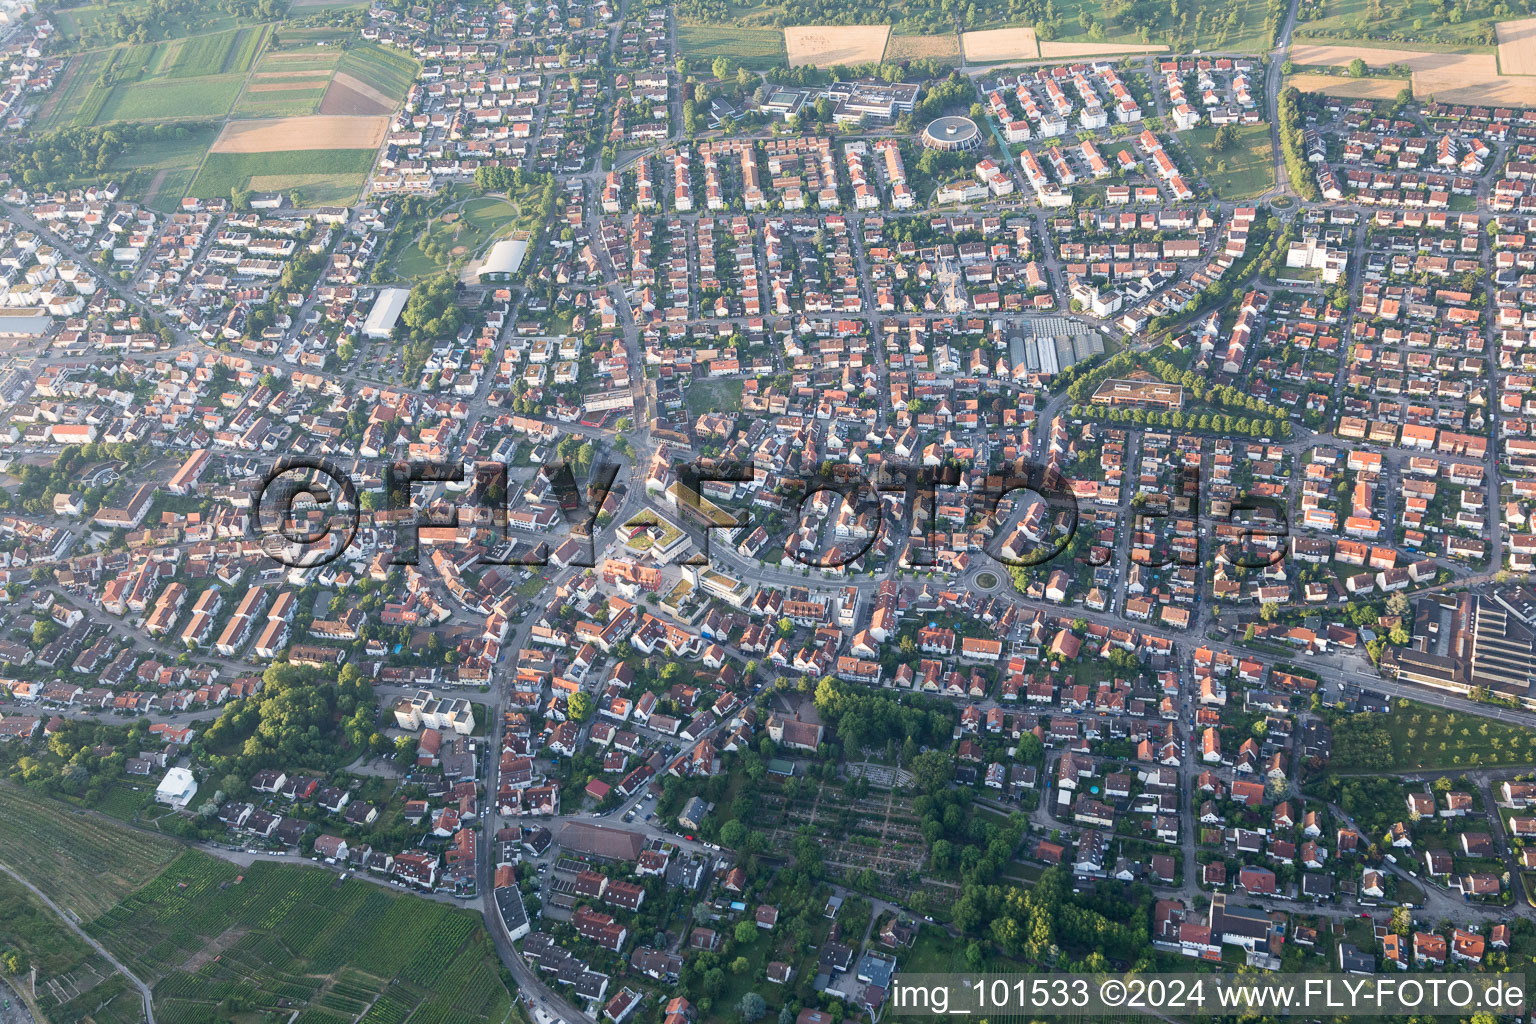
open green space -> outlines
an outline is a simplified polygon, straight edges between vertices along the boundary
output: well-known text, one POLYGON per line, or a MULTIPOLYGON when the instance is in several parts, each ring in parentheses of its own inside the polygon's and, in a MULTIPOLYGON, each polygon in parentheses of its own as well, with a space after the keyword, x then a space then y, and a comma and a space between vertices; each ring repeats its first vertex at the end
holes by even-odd
MULTIPOLYGON (((1192 4, 1177 3, 1178 16, 1174 17, 1174 5, 1161 0, 1142 3, 1105 5, 1091 0, 1055 0, 1052 5, 1056 17, 1040 36, 1042 42, 1052 40, 1075 43, 1168 44, 1175 53, 1195 49, 1260 53, 1272 47, 1272 23, 1268 21, 1269 6, 1266 0, 1236 0, 1230 4, 1199 0, 1192 4)), ((1042 23, 1035 22, 1038 32, 1042 23)))
POLYGON ((227 1017, 236 1007, 317 1021, 377 1020, 398 1022, 413 1014, 419 1020, 502 1023, 513 1008, 495 953, 476 913, 393 892, 365 880, 339 881, 332 872, 316 867, 258 862, 244 868, 194 852, 186 852, 152 882, 89 926, 93 935, 153 984, 157 1015, 173 1022, 227 1017))
POLYGON ((1380 0, 1322 0, 1320 17, 1303 21, 1308 5, 1303 4, 1294 33, 1294 41, 1369 42, 1388 44, 1408 44, 1411 49, 1493 52, 1493 26, 1498 21, 1522 16, 1488 0, 1473 0, 1456 6, 1457 18, 1454 22, 1446 16, 1444 6, 1432 0, 1406 0, 1388 5, 1380 0))
POLYGON ((778 29, 762 29, 708 25, 679 25, 677 30, 679 54, 688 59, 691 65, 707 68, 717 56, 725 56, 734 60, 737 64, 750 70, 765 71, 771 68, 787 64, 787 55, 782 31, 778 29))
POLYGON ((46 977, 67 971, 91 956, 91 949, 72 932, 61 926, 58 917, 22 885, 8 876, 0 874, 0 948, 15 949, 22 953, 28 965, 36 965, 41 976, 46 977))
POLYGON ((1536 732, 1473 714, 1399 699, 1387 714, 1364 713, 1346 717, 1335 724, 1331 767, 1344 771, 1393 770, 1536 764, 1536 732))
POLYGON ((35 992, 38 1008, 57 1024, 88 1019, 98 1024, 141 1024, 143 1018, 142 999, 130 983, 70 930, 63 926, 58 916, 17 881, 0 874, 0 949, 19 954, 23 971, 21 982, 31 990, 31 970, 36 970, 35 992))
POLYGON ((403 223, 400 228, 410 240, 401 250, 392 267, 396 277, 402 280, 417 280, 437 274, 447 267, 462 264, 475 257, 482 256, 491 243, 518 230, 535 231, 534 213, 521 210, 517 204, 504 197, 489 195, 472 199, 427 223, 418 219, 403 223))
POLYGON ((344 190, 353 198, 360 189, 376 155, 372 149, 346 149, 341 150, 292 151, 248 154, 209 153, 192 184, 188 194, 202 198, 228 197, 232 190, 251 188, 266 191, 306 190, 322 183, 328 198, 320 201, 337 202, 344 190))
POLYGON ((132 194, 148 198, 156 210, 169 211, 178 206, 210 145, 220 131, 216 125, 201 125, 182 129, 180 137, 136 143, 128 147, 111 165, 110 172, 123 175, 125 189, 132 194))
POLYGON ((180 848, 175 842, 114 824, 99 816, 85 813, 7 784, 0 784, 0 860, 51 896, 54 901, 87 922, 115 905, 120 899, 155 876, 180 848))
POLYGON ((1219 128, 1207 127, 1192 129, 1177 136, 1196 175, 1201 178, 1223 199, 1248 199, 1263 193, 1274 185, 1274 161, 1268 123, 1235 127, 1237 140, 1225 150, 1218 151, 1212 146, 1219 128))
POLYGON ((705 413, 718 412, 734 412, 740 410, 743 382, 739 380, 697 380, 689 386, 686 397, 689 414, 696 417, 705 413))
POLYGON ((59 29, 60 41, 64 50, 87 50, 127 43, 154 43, 216 34, 243 26, 260 26, 283 17, 287 3, 281 0, 108 0, 97 0, 49 11, 59 29))

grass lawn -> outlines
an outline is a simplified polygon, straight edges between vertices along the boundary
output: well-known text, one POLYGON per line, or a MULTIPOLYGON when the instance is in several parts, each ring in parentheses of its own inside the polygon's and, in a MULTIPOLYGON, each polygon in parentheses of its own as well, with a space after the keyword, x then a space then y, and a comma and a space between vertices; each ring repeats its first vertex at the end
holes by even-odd
POLYGON ((178 843, 113 824, 7 784, 0 784, 0 819, 6 823, 0 830, 0 860, 50 894, 57 904, 74 912, 83 921, 90 921, 157 874, 181 849, 178 843))
POLYGON ((291 188, 304 189, 322 183, 327 194, 338 195, 346 188, 354 196, 361 187, 376 155, 372 149, 346 149, 249 154, 209 153, 191 187, 190 194, 203 198, 227 197, 233 189, 250 187, 253 179, 259 179, 261 189, 285 191, 291 188))
POLYGON ((496 955, 476 913, 390 891, 368 881, 339 881, 333 872, 316 867, 258 862, 244 868, 194 852, 186 852, 151 883, 90 925, 91 932, 146 980, 153 980, 156 1007, 170 1021, 208 1018, 232 995, 252 1010, 284 1017, 303 1009, 303 1019, 350 1021, 374 1007, 365 1020, 398 1023, 414 1012, 416 1019, 501 1024, 511 1009, 512 998, 501 978, 496 955))
POLYGON ((1491 9, 1468 15, 1454 25, 1439 12, 1430 0, 1410 0, 1384 8, 1383 16, 1375 19, 1368 18, 1369 0, 1327 0, 1322 18, 1312 21, 1298 21, 1294 34, 1294 41, 1344 42, 1352 40, 1371 41, 1390 45, 1405 44, 1405 48, 1440 51, 1493 52, 1495 47, 1482 43, 1483 36, 1491 31, 1495 22, 1504 19, 1493 14, 1491 9), (1402 6, 1407 6, 1407 15, 1399 13, 1402 6))
POLYGON ((718 55, 729 57, 748 70, 764 71, 777 66, 787 65, 788 60, 782 31, 778 29, 764 29, 718 26, 679 25, 677 30, 679 54, 687 58, 691 65, 706 69, 718 55))
POLYGON ((740 411, 743 381, 738 380, 718 379, 716 380, 699 380, 690 385, 686 398, 688 409, 691 416, 695 417, 708 412, 740 411))
POLYGON ((1224 199, 1243 199, 1255 197, 1274 185, 1272 149, 1268 124, 1237 126, 1238 140, 1229 150, 1218 153, 1211 148, 1218 128, 1210 127, 1193 129, 1176 135, 1196 174, 1203 179, 1224 199))

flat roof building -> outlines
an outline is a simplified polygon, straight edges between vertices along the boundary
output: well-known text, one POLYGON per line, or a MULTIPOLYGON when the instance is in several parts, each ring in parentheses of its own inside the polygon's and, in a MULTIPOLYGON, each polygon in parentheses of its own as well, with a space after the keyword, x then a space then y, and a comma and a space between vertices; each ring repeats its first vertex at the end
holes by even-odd
POLYGON ((382 289, 378 294, 364 324, 363 331, 364 336, 373 340, 384 340, 389 338, 409 298, 409 290, 405 288, 392 287, 382 289))
POLYGON ((1183 403, 1183 386, 1148 380, 1109 379, 1102 383, 1091 398, 1093 404, 1153 409, 1180 410, 1183 403))

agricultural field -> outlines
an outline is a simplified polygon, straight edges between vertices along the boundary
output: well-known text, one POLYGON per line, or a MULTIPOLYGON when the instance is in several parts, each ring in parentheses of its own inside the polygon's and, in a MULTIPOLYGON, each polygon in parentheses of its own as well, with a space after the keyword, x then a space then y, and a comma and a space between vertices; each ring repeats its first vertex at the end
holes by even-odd
POLYGON ((227 197, 235 189, 282 191, 297 190, 306 202, 321 204, 346 203, 356 198, 377 155, 371 148, 249 153, 209 152, 186 194, 204 198, 227 197))
POLYGON ((1005 28, 965 32, 961 37, 964 59, 970 63, 987 63, 1031 59, 1039 57, 1039 46, 1034 30, 1030 28, 1005 28))
POLYGON ((284 49, 267 49, 254 69, 234 110, 235 117, 296 117, 314 114, 393 114, 414 76, 414 65, 406 59, 385 55, 406 65, 403 70, 390 63, 374 68, 375 59, 367 46, 350 55, 330 37, 295 46, 283 34, 284 49), (357 78, 360 71, 380 81, 389 91, 384 91, 357 78), (340 70, 344 63, 350 70, 340 70))
POLYGON ((180 119, 196 119, 227 114, 238 96, 244 79, 244 74, 227 75, 147 81, 113 88, 91 123, 102 124, 114 121, 162 121, 180 119))
POLYGON ((1238 140, 1227 151, 1217 152, 1211 147, 1218 129, 1211 127, 1199 128, 1180 133, 1177 138, 1197 176, 1203 179, 1222 199, 1249 199, 1257 196, 1274 186, 1274 158, 1268 124, 1237 126, 1238 140))
POLYGON ((225 116, 229 113, 267 36, 268 26, 251 26, 169 41, 123 45, 74 57, 55 96, 45 101, 39 111, 39 125, 47 130, 68 125, 83 126, 120 121, 155 122, 225 116))
POLYGON ((1527 18, 1516 21, 1499 22, 1496 26, 1497 50, 1500 73, 1507 75, 1536 75, 1536 18, 1527 18))
POLYGON ((49 894, 59 906, 71 911, 82 921, 92 920, 159 873, 181 847, 176 842, 113 824, 101 817, 81 812, 7 784, 0 784, 0 819, 7 823, 0 830, 0 860, 49 894))
POLYGON ((503 982, 494 950, 476 914, 391 891, 364 880, 339 881, 334 874, 321 868, 258 862, 244 868, 190 851, 182 855, 154 881, 90 926, 90 932, 153 985, 157 1015, 172 1024, 204 1019, 233 997, 254 1011, 299 1012, 298 1021, 337 1022, 357 1020, 396 1024, 415 1012, 419 1019, 500 1024, 512 1010, 511 995, 503 982))
POLYGON ((1439 101, 1527 106, 1536 105, 1536 77, 1500 75, 1496 56, 1491 53, 1455 53, 1413 49, 1321 44, 1295 44, 1289 53, 1293 63, 1300 66, 1346 66, 1357 57, 1374 69, 1401 65, 1410 71, 1415 98, 1432 96, 1439 101))
POLYGON ((389 98, 395 107, 404 100, 419 70, 417 63, 409 57, 371 43, 352 46, 345 50, 337 67, 338 77, 345 76, 389 98))
POLYGON ((1339 98, 1394 99, 1401 89, 1410 85, 1409 79, 1382 77, 1370 77, 1357 79, 1325 74, 1301 74, 1286 78, 1285 85, 1295 87, 1302 93, 1315 93, 1339 98))
POLYGON ((228 122, 210 150, 210 154, 258 154, 274 152, 311 151, 374 150, 381 145, 388 130, 389 118, 381 116, 314 116, 228 122))
POLYGON ((941 61, 958 61, 961 55, 961 48, 958 36, 952 32, 918 35, 899 35, 894 33, 888 39, 883 61, 926 59, 941 61))
POLYGON ((762 71, 787 64, 783 33, 779 30, 718 26, 678 25, 678 52, 693 64, 705 69, 718 56, 727 56, 749 70, 762 71))
POLYGON ((790 66, 795 67, 805 65, 820 67, 877 62, 882 58, 890 32, 890 24, 876 25, 809 25, 787 26, 784 30, 784 40, 790 66))
POLYGON ((1114 43, 1080 43, 1056 41, 1040 43, 1040 57, 1047 59, 1071 59, 1094 56, 1116 56, 1167 52, 1169 48, 1166 44, 1114 43))

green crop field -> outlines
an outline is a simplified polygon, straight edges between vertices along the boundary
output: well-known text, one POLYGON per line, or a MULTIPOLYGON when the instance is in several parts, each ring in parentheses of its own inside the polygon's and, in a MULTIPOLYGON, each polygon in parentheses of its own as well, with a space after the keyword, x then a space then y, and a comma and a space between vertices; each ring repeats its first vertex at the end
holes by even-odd
POLYGON ((312 78, 290 82, 265 81, 260 91, 247 86, 233 110, 237 117, 284 117, 309 115, 315 112, 324 96, 329 83, 328 78, 312 78))
POLYGON ((1248 199, 1260 195, 1274 185, 1274 161, 1268 124, 1237 126, 1238 140, 1229 150, 1218 152, 1211 148, 1217 128, 1199 128, 1180 133, 1176 137, 1188 158, 1190 168, 1224 199, 1248 199))
POLYGON ((180 41, 174 62, 167 71, 168 76, 174 78, 196 77, 221 73, 235 46, 237 37, 252 31, 248 29, 232 29, 222 32, 194 37, 180 41))
POLYGON ((133 121, 159 121, 221 117, 229 113, 241 89, 245 77, 243 73, 193 78, 152 80, 114 87, 91 123, 105 123, 118 120, 133 121))
POLYGON ((90 932, 146 979, 154 979, 155 1008, 170 1024, 203 1019, 233 998, 253 1011, 300 1012, 299 1020, 322 1024, 354 1020, 369 1009, 368 1019, 395 1024, 413 1012, 418 1019, 501 1024, 512 1010, 511 995, 502 981, 495 952, 475 913, 389 891, 367 881, 340 881, 327 869, 259 862, 243 868, 190 851, 174 862, 162 875, 91 925, 90 932))
POLYGON ((71 59, 62 81, 52 96, 45 100, 39 110, 38 122, 40 127, 47 129, 72 124, 96 86, 97 78, 109 59, 109 51, 94 51, 71 59))
MULTIPOLYGON (((355 198, 373 164, 376 154, 373 149, 346 149, 340 150, 295 151, 248 154, 209 153, 187 193, 202 198, 228 197, 233 189, 254 188, 271 191, 287 191, 291 188, 303 189, 307 183, 312 185, 317 177, 326 179, 330 187, 326 190, 334 196, 336 184, 350 180, 350 195, 355 198), (252 178, 260 180, 253 187, 252 178)), ((320 201, 337 202, 337 197, 320 201)))
POLYGON ((348 74, 398 101, 405 97, 419 69, 417 63, 408 57, 369 42, 346 49, 337 67, 338 72, 348 74))
POLYGON ((692 65, 705 68, 718 56, 728 56, 746 69, 762 71, 787 64, 787 55, 782 31, 777 29, 761 29, 730 26, 678 25, 678 53, 687 58, 692 65))
POLYGON ((109 909, 124 896, 152 878, 180 850, 178 843, 111 823, 98 816, 85 814, 62 804, 41 798, 8 784, 0 783, 0 848, 0 860, 49 894, 54 901, 86 922, 109 909))

